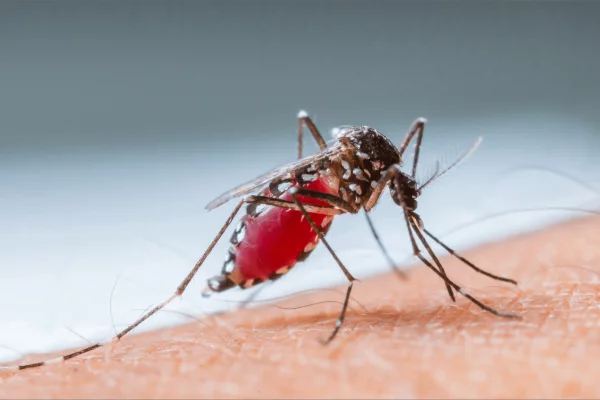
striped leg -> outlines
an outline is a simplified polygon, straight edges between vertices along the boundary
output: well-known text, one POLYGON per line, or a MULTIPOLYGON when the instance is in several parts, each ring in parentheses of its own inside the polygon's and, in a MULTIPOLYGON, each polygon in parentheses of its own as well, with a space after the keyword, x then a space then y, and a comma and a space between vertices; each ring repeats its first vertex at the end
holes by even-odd
POLYGON ((308 128, 317 144, 321 150, 324 150, 327 146, 325 141, 320 133, 318 129, 306 111, 302 110, 297 114, 298 122, 298 143, 297 148, 298 150, 297 155, 300 160, 303 156, 303 139, 304 125, 308 128))
POLYGON ((422 262, 444 280, 446 284, 450 286, 459 293, 484 310, 494 315, 505 318, 520 319, 520 315, 509 313, 503 313, 485 304, 471 295, 439 271, 422 255, 415 241, 415 233, 419 240, 425 247, 430 256, 437 262, 439 262, 431 249, 422 233, 418 218, 404 206, 404 216, 407 226, 414 255, 418 257, 422 262))
POLYGON ((326 247, 346 277, 349 282, 341 312, 334 329, 330 336, 322 344, 329 344, 336 336, 344 321, 350 297, 353 284, 356 279, 348 270, 338 257, 334 250, 331 247, 324 237, 321 231, 316 225, 305 208, 303 204, 299 201, 297 196, 300 191, 298 188, 290 188, 288 191, 292 196, 296 204, 319 238, 326 247))
POLYGON ((6 366, 0 367, 0 370, 20 370, 40 367, 44 365, 56 363, 74 358, 91 351, 104 346, 109 343, 118 341, 129 333, 146 320, 159 311, 174 300, 182 295, 193 278, 235 217, 244 203, 244 200, 240 200, 236 207, 209 246, 205 252, 185 278, 180 284, 174 294, 167 299, 148 311, 122 331, 115 336, 110 342, 94 344, 85 348, 54 359, 44 361, 36 363, 14 366, 6 366))

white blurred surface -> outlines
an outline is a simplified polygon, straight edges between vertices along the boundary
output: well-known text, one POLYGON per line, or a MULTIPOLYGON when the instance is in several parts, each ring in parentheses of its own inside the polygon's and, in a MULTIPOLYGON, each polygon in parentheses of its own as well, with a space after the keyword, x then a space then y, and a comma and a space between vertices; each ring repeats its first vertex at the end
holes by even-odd
MULTIPOLYGON (((0 281, 0 360, 9 361, 27 353, 47 352, 86 344, 74 331, 92 341, 109 339, 113 332, 111 316, 111 292, 115 283, 112 311, 117 329, 134 320, 143 310, 170 295, 208 245, 233 207, 231 203, 207 214, 203 205, 226 189, 295 157, 294 125, 287 132, 275 133, 267 148, 255 143, 251 153, 247 143, 228 143, 231 152, 218 153, 201 145, 149 150, 135 154, 79 154, 7 159, 0 170, 0 243, 0 262, 2 274, 0 281)), ((486 119, 441 127, 432 119, 426 128, 419 171, 427 172, 438 156, 450 161, 480 135, 485 136, 482 146, 465 162, 428 188, 419 201, 419 211, 429 229, 441 235, 449 245, 459 249, 583 214, 553 211, 521 213, 495 218, 446 237, 442 235, 456 226, 496 212, 520 208, 563 206, 592 208, 598 195, 572 181, 544 171, 527 170, 506 174, 502 172, 524 165, 539 165, 568 173, 598 188, 600 167, 587 139, 598 134, 579 121, 541 115, 524 118, 517 116, 495 120, 486 119)), ((389 270, 369 233, 363 215, 337 217, 327 238, 351 271, 360 278, 389 270)), ((262 299, 345 282, 344 277, 321 245, 309 259, 262 293, 262 299)), ((195 315, 236 306, 222 299, 244 299, 249 293, 236 290, 205 300, 199 295, 207 278, 219 272, 229 237, 228 231, 186 292, 183 301, 168 307, 195 315)), ((400 211, 385 192, 382 202, 371 215, 394 259, 405 264, 414 264, 400 211)), ((140 331, 188 320, 164 311, 142 325, 140 331)), ((398 144, 412 121, 399 121, 395 127, 378 127, 376 121, 367 121, 398 144)), ((312 144, 305 144, 305 152, 315 148, 312 144)), ((333 127, 321 126, 324 133, 333 127)))

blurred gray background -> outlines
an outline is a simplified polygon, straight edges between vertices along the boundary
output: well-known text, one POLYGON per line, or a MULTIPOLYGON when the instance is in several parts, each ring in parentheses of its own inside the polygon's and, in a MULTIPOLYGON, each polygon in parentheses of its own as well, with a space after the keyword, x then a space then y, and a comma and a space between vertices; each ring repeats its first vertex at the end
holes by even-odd
MULTIPOLYGON (((427 172, 438 158, 449 162, 482 134, 483 146, 465 163, 429 188, 420 201, 420 212, 429 227, 458 249, 577 215, 555 211, 510 214, 444 237, 444 232, 487 215, 523 207, 588 206, 596 201, 600 169, 596 160, 600 141, 600 50, 600 2, 271 1, 41 1, 0 2, 0 300, 4 306, 0 316, 0 358, 7 359, 26 353, 86 344, 65 326, 92 340, 107 339, 112 331, 110 307, 111 290, 118 279, 111 306, 117 328, 171 293, 208 244, 232 208, 230 204, 207 214, 203 205, 223 191, 295 157, 295 115, 300 108, 309 111, 325 135, 338 124, 373 125, 398 144, 415 117, 428 117, 420 171, 427 172), (568 173, 574 180, 548 171, 521 168, 529 164, 568 173)), ((388 270, 367 231, 363 216, 338 217, 329 235, 332 244, 359 278, 388 270)), ((310 260, 264 293, 266 297, 343 282, 343 277, 321 247, 310 260)), ((394 257, 405 265, 413 262, 399 212, 386 197, 373 215, 394 257)), ((206 278, 218 272, 227 245, 224 239, 176 309, 195 314, 233 306, 217 300, 201 300, 199 294, 206 278)), ((147 328, 185 320, 165 313, 147 324, 147 328)), ((502 265, 480 265, 499 272, 502 265)), ((304 148, 313 153, 317 148, 310 142, 304 148)), ((236 293, 221 298, 240 299, 236 293)))

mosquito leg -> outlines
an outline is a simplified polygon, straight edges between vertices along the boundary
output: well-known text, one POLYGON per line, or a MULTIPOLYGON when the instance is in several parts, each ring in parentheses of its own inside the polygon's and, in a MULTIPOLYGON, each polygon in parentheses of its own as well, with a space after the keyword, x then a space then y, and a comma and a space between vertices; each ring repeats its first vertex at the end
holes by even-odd
MULTIPOLYGON (((244 202, 251 203, 262 204, 275 207, 282 208, 290 209, 300 211, 300 210, 296 203, 288 200, 264 196, 254 195, 256 196, 249 196, 244 202)), ((337 209, 332 206, 320 206, 305 204, 304 207, 308 212, 319 214, 328 215, 338 215, 344 212, 344 210, 337 209)))
POLYGON ((377 203, 383 191, 386 187, 389 181, 397 175, 402 173, 400 169, 400 164, 391 165, 381 177, 377 185, 374 189, 369 199, 364 207, 365 212, 370 212, 371 210, 377 203))
POLYGON ((393 270, 401 279, 406 279, 406 273, 400 270, 392 259, 383 245, 368 213, 378 201, 383 191, 391 179, 401 172, 399 164, 394 164, 387 169, 380 179, 371 196, 364 207, 365 215, 372 233, 376 241, 384 255, 387 259, 393 270))
POLYGON ((387 260, 393 271, 397 274, 400 279, 407 280, 407 274, 398 267, 389 254, 383 244, 368 213, 365 212, 365 216, 369 225, 371 232, 384 256, 387 260))
MULTIPOLYGON (((295 194, 302 196, 310 197, 310 198, 323 201, 327 203, 331 206, 337 209, 347 213, 354 214, 358 211, 350 204, 344 200, 337 196, 330 194, 303 188, 301 187, 296 187, 295 194)), ((309 211, 309 204, 303 204, 307 211, 309 211)))
MULTIPOLYGON (((309 212, 328 215, 335 215, 344 212, 357 213, 346 201, 334 195, 302 188, 294 188, 288 191, 295 200, 292 202, 285 200, 263 196, 251 196, 246 201, 252 203, 264 204, 282 208, 294 209, 303 212, 304 217, 308 220, 312 227, 328 249, 332 254, 346 276, 350 281, 341 315, 334 331, 328 339, 323 343, 327 344, 335 337, 343 322, 347 309, 354 278, 343 265, 324 238, 322 233, 318 229, 311 218, 308 214, 309 212), (331 206, 317 206, 300 203, 297 197, 299 195, 327 202, 331 206)), ((255 297, 251 296, 241 305, 244 307, 255 297)), ((257 291, 252 295, 257 295, 257 291)))
MULTIPOLYGON (((383 191, 387 185, 390 180, 396 178, 399 174, 403 174, 398 163, 390 166, 382 176, 379 181, 367 203, 364 207, 364 211, 368 212, 372 209, 377 202, 383 191)), ((455 302, 455 298, 453 293, 451 287, 446 284, 447 289, 450 297, 455 302)), ((400 200, 403 205, 403 209, 406 209, 406 206, 400 196, 400 200)), ((445 272, 443 268, 441 268, 441 272, 445 277, 445 272)), ((415 248, 418 250, 415 243, 413 245, 413 249, 415 248)))
MULTIPOLYGON (((443 275, 447 277, 447 275, 441 263, 427 242, 422 235, 418 235, 421 242, 439 270, 443 275)), ((408 213, 411 226, 420 233, 420 227, 422 224, 420 219, 417 214, 410 210, 408 213)), ((445 285, 448 291, 450 297, 453 302, 457 301, 456 300, 451 286, 446 282, 445 285)), ((406 209, 405 207, 402 208, 406 209)))
MULTIPOLYGON (((297 188, 297 194, 302 195, 327 202, 329 204, 337 208, 353 214, 357 212, 352 206, 342 199, 336 196, 329 194, 310 190, 301 188, 297 188)), ((383 245, 368 214, 365 211, 365 215, 371 231, 378 245, 394 271, 403 279, 406 279, 406 274, 398 268, 383 245)))
POLYGON ((496 280, 507 282, 515 285, 519 284, 515 280, 495 275, 488 272, 479 268, 469 261, 457 253, 428 231, 427 229, 423 228, 423 231, 432 239, 441 246, 449 253, 470 267, 477 272, 484 275, 496 280))
POLYGON ((339 317, 337 321, 334 329, 330 336, 325 340, 320 342, 324 345, 327 345, 334 339, 342 325, 345 319, 345 317, 349 303, 352 287, 353 289, 353 281, 350 281, 347 289, 342 309, 339 317))
POLYGON ((458 285, 451 280, 444 274, 439 271, 424 257, 422 255, 416 244, 413 233, 413 230, 422 241, 424 238, 418 227, 411 224, 409 215, 407 210, 404 208, 404 216, 407 226, 414 254, 421 259, 421 261, 449 285, 455 290, 485 311, 487 311, 494 315, 505 318, 521 319, 521 316, 514 314, 501 312, 485 304, 472 296, 458 285))
POLYGON ((301 110, 297 115, 298 121, 298 159, 303 158, 303 129, 305 125, 309 130, 320 149, 323 150, 327 147, 326 143, 316 126, 306 111, 301 110))
POLYGON ((413 164, 411 177, 414 178, 415 177, 423 134, 424 126, 427 121, 423 118, 419 118, 414 121, 411 127, 405 137, 399 148, 399 153, 401 158, 408 145, 416 133, 417 135, 417 140, 415 144, 415 148, 413 160, 413 164))
MULTIPOLYGON (((118 341, 150 317, 159 311, 177 297, 181 296, 195 275, 215 246, 231 223, 242 206, 244 202, 242 199, 230 215, 205 252, 185 278, 180 284, 173 295, 144 314, 122 331, 112 338, 111 342, 118 341)), ((38 367, 48 364, 56 363, 68 360, 106 345, 108 343, 97 343, 82 349, 57 358, 41 362, 16 366, 0 367, 0 370, 20 370, 38 367)))
POLYGON ((344 274, 349 282, 345 298, 340 315, 337 321, 334 329, 330 336, 322 343, 326 344, 330 343, 336 336, 344 321, 349 302, 350 296, 354 281, 356 280, 344 265, 324 237, 320 230, 316 225, 304 207, 304 206, 297 198, 298 188, 290 188, 288 191, 292 196, 295 202, 304 216, 320 239, 326 247, 344 274))
MULTIPOLYGON (((221 274, 209 279, 207 288, 203 291, 202 296, 206 298, 217 292, 221 292, 237 285, 244 288, 248 288, 264 282, 266 279, 254 279, 246 281, 250 285, 245 285, 239 282, 237 283, 230 279, 230 274, 222 270, 221 274)), ((249 212, 249 206, 246 210, 248 216, 256 213, 256 205, 263 205, 297 211, 301 211, 297 204, 293 201, 274 197, 258 195, 251 195, 242 201, 255 207, 249 212)), ((306 211, 314 214, 334 216, 345 212, 328 205, 323 206, 307 204, 303 206, 306 211)), ((286 272, 281 273, 275 273, 267 279, 272 281, 286 272)), ((307 255, 310 253, 302 253, 307 255)))

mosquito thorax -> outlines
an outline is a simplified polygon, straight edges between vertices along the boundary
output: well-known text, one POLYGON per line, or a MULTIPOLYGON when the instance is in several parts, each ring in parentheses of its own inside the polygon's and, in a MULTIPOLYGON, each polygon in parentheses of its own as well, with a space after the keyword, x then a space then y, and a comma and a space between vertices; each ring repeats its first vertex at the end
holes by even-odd
POLYGON ((347 202, 357 206, 364 205, 381 177, 390 166, 401 162, 397 147, 382 134, 375 129, 365 126, 347 128, 337 133, 336 137, 342 148, 339 157, 340 170, 339 194, 347 202))
POLYGON ((382 169, 381 166, 389 167, 393 164, 401 162, 396 146, 384 135, 375 129, 367 126, 353 127, 348 129, 341 134, 338 134, 338 141, 342 138, 347 138, 357 150, 357 154, 360 158, 368 160, 373 164, 375 169, 382 169), (381 162, 378 165, 377 161, 381 162))
MULTIPOLYGON (((398 150, 390 140, 375 129, 365 126, 351 128, 342 133, 338 133, 337 137, 340 142, 349 141, 351 145, 357 149, 355 153, 359 158, 369 162, 364 163, 365 166, 371 165, 369 172, 371 177, 371 190, 376 187, 376 183, 384 172, 392 165, 402 163, 398 150)), ((392 199, 398 206, 403 204, 410 210, 415 210, 418 204, 417 199, 420 194, 415 180, 404 173, 399 173, 388 185, 392 199)), ((350 175, 348 180, 348 173, 345 173, 343 182, 348 181, 347 187, 352 190, 357 183, 350 175)), ((361 201, 367 200, 371 191, 369 190, 362 196, 361 201)), ((342 184, 340 191, 342 195, 344 187, 342 184)), ((354 200, 358 204, 358 197, 354 200)), ((347 159, 347 164, 352 164, 347 159)))

